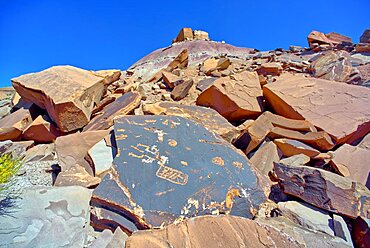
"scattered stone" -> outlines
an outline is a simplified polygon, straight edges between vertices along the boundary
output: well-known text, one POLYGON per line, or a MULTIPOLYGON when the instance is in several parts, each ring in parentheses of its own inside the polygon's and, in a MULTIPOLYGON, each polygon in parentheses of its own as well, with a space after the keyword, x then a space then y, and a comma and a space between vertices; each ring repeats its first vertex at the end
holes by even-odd
POLYGON ((55 66, 40 72, 28 74, 12 79, 13 86, 22 98, 32 102, 42 108, 47 110, 49 116, 57 125, 61 131, 66 132, 72 131, 80 128, 84 126, 89 122, 91 114, 95 104, 99 102, 105 90, 105 78, 101 76, 97 76, 96 73, 70 66, 55 66))
POLYGON ((55 144, 53 143, 51 144, 40 144, 32 147, 26 151, 25 156, 22 160, 26 163, 28 162, 43 161, 54 161, 56 158, 55 144))
POLYGON ((350 76, 352 72, 352 66, 350 60, 350 54, 345 51, 329 51, 323 54, 311 63, 308 69, 311 71, 314 77, 330 80, 341 82, 345 82, 349 81, 350 76))
POLYGON ((263 190, 259 184, 256 176, 244 155, 227 142, 207 130, 199 124, 181 117, 169 116, 126 116, 115 121, 115 135, 118 148, 118 152, 111 170, 103 179, 99 186, 94 190, 92 204, 118 213, 134 223, 139 228, 157 227, 173 223, 176 219, 201 215, 227 213, 251 218, 254 214, 254 209, 266 199, 263 190))
POLYGON ((276 229, 253 221, 248 219, 232 216, 204 216, 190 219, 180 223, 170 225, 164 229, 154 229, 136 232, 126 240, 126 247, 150 247, 157 248, 172 247, 176 248, 185 247, 193 248, 198 247, 276 247, 301 247, 295 239, 282 232, 280 232, 276 229))
POLYGON ((89 221, 89 203, 91 195, 91 191, 82 187, 76 186, 68 187, 35 187, 27 188, 22 194, 20 198, 13 199, 8 206, 2 206, 0 210, 0 221, 2 224, 0 227, 0 246, 13 247, 83 247, 85 243, 87 235, 87 228, 89 221))
POLYGON ((160 102, 160 103, 144 105, 144 112, 155 115, 170 115, 183 117, 201 124, 210 131, 215 133, 219 135, 226 140, 230 142, 238 135, 239 131, 224 118, 213 109, 197 106, 191 106, 174 103, 166 102, 160 102))
POLYGON ((275 163, 274 171, 284 192, 299 198, 319 208, 335 213, 344 215, 353 218, 360 216, 369 217, 370 207, 370 191, 363 185, 352 180, 327 171, 306 166, 287 165, 280 163, 275 163))
POLYGON ((208 77, 210 78, 205 78, 201 80, 197 83, 197 89, 201 91, 202 92, 206 89, 213 84, 213 82, 218 78, 212 77, 208 77))
POLYGON ((343 176, 348 177, 353 180, 361 183, 370 189, 370 149, 366 149, 356 146, 352 146, 348 144, 344 144, 336 150, 333 154, 333 158, 331 159, 330 163, 336 170, 339 174, 343 176))
POLYGON ((281 75, 274 84, 268 84, 263 87, 264 96, 276 113, 292 119, 305 119, 317 127, 326 132, 334 139, 335 143, 341 144, 345 143, 350 143, 363 136, 370 131, 370 108, 364 108, 364 106, 370 106, 370 89, 353 85, 344 84, 326 80, 313 78, 307 78, 297 75, 281 75))
POLYGON ((117 116, 126 115, 130 113, 139 106, 141 101, 141 97, 139 93, 135 92, 126 93, 115 101, 103 108, 103 110, 98 114, 84 127, 83 131, 96 130, 105 130, 110 128, 113 124, 113 119, 117 116))
POLYGON ((55 183, 56 186, 61 186, 78 185, 88 187, 96 185, 100 182, 100 178, 94 177, 94 170, 85 159, 86 156, 91 148, 109 134, 109 130, 104 130, 102 131, 88 131, 80 133, 71 134, 66 136, 58 137, 55 142, 59 163, 58 163, 61 168, 61 172, 59 173, 55 183))
POLYGON ((177 101, 182 99, 188 95, 190 89, 193 85, 193 81, 192 78, 181 83, 174 87, 174 88, 171 93, 171 97, 172 99, 177 101))
POLYGON ((232 76, 220 78, 216 80, 206 89, 201 93, 197 99, 196 104, 201 106, 210 107, 214 109, 227 119, 230 121, 241 121, 250 118, 255 118, 259 116, 263 110, 262 103, 262 92, 257 73, 246 71, 232 76))
POLYGON ((31 123, 32 121, 30 110, 25 108, 22 108, 8 115, 1 119, 0 120, 0 141, 9 140, 19 140, 22 133, 31 123))
POLYGON ((59 136, 63 135, 63 134, 51 121, 46 115, 40 115, 24 130, 22 134, 22 138, 26 140, 32 140, 38 143, 49 143, 55 141, 55 139, 59 136))

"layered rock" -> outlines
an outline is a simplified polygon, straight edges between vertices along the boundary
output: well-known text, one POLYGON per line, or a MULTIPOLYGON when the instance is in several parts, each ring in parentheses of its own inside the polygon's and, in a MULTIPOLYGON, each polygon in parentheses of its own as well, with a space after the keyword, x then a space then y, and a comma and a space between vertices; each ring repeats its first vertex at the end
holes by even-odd
POLYGON ((200 125, 185 118, 172 116, 127 116, 115 120, 115 134, 118 150, 114 165, 93 193, 92 204, 97 207, 103 208, 118 213, 139 228, 156 227, 173 223, 176 219, 201 215, 226 213, 248 217, 252 217, 256 208, 264 201, 265 196, 262 188, 246 157, 229 144, 200 125))
POLYGON ((249 118, 255 118, 260 115, 263 110, 262 103, 262 92, 257 73, 253 72, 243 72, 232 76, 220 78, 216 80, 197 97, 197 105, 209 107, 213 108, 229 121, 240 121, 249 118))
POLYGON ((370 131, 370 108, 363 108, 370 105, 370 89, 353 85, 344 84, 321 79, 310 78, 306 78, 302 76, 286 74, 279 77, 275 83, 265 85, 263 89, 265 98, 273 109, 277 113, 286 117, 296 119, 304 119, 310 122, 317 127, 326 132, 333 138, 336 143, 342 144, 346 142, 350 143, 363 136, 370 131))
POLYGON ((89 122, 91 114, 95 104, 99 102, 105 90, 106 78, 92 72, 70 66, 55 66, 40 72, 27 74, 12 79, 13 86, 22 98, 26 100, 34 103, 40 107, 47 110, 49 116, 57 125, 61 131, 66 132, 72 131, 80 128, 84 126, 89 122))

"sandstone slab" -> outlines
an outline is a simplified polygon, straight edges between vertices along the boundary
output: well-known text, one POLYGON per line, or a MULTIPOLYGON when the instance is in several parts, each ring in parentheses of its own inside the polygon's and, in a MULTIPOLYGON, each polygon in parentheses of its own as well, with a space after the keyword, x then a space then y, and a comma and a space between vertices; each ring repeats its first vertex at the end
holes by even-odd
POLYGON ((74 67, 70 66, 55 66, 40 72, 27 74, 12 79, 13 86, 22 98, 26 100, 34 103, 40 107, 47 110, 49 116, 63 132, 69 132, 80 128, 84 126, 89 122, 91 114, 95 104, 99 102, 105 90, 104 77, 100 76, 95 73, 74 67))
POLYGON ((93 163, 94 169, 94 174, 98 176, 108 170, 112 165, 113 160, 113 156, 114 156, 112 148, 107 145, 105 139, 103 139, 97 143, 91 148, 89 149, 88 153, 93 163))
POLYGON ((110 128, 113 124, 113 120, 116 116, 121 115, 127 115, 140 105, 141 97, 137 92, 130 92, 126 93, 115 101, 104 107, 102 111, 95 116, 84 128, 83 131, 96 130, 105 130, 110 128))
POLYGON ((301 247, 295 239, 285 234, 280 232, 276 229, 260 224, 248 219, 232 216, 206 216, 193 218, 177 224, 172 224, 164 229, 154 230, 148 230, 136 232, 126 240, 126 248, 141 247, 148 247, 159 248, 172 247, 176 248, 185 247, 193 248, 208 247, 272 247, 301 247))
POLYGON ((243 72, 232 76, 220 78, 216 80, 198 96, 196 103, 198 105, 213 108, 223 116, 230 121, 240 121, 249 118, 255 118, 259 116, 263 110, 262 103, 262 92, 257 73, 253 72, 243 72))
POLYGON ((297 166, 275 163, 274 170, 279 182, 285 193, 295 196, 319 208, 344 215, 354 219, 359 216, 369 217, 370 209, 370 191, 363 185, 352 180, 330 172, 319 169, 306 166, 297 166))
POLYGON ((296 140, 288 139, 282 138, 284 139, 275 139, 274 142, 277 145, 284 155, 284 156, 288 157, 293 156, 299 154, 304 154, 312 158, 318 156, 321 152, 301 142, 296 140))
POLYGON ((265 144, 261 145, 261 146, 251 158, 250 160, 251 162, 263 175, 268 176, 269 172, 272 171, 272 170, 274 166, 274 162, 279 162, 281 156, 279 151, 276 145, 272 142, 266 142, 265 144))
POLYGON ((31 124, 32 120, 31 114, 29 110, 30 109, 22 108, 8 115, 1 119, 0 120, 0 141, 7 140, 18 140, 21 136, 22 132, 31 124))
POLYGON ((156 227, 173 223, 175 219, 210 214, 228 213, 234 215, 252 217, 256 207, 264 201, 265 196, 256 176, 245 156, 231 145, 206 129, 201 125, 181 117, 171 116, 126 116, 115 120, 115 134, 118 150, 113 166, 93 193, 92 204, 120 214, 140 228, 156 227))
POLYGON ((326 132, 333 138, 335 142, 341 144, 346 143, 350 143, 363 136, 370 131, 370 109, 363 106, 370 106, 370 89, 353 85, 350 85, 327 80, 312 78, 306 78, 302 76, 289 74, 280 76, 275 83, 265 85, 263 89, 265 98, 276 113, 289 118, 296 119, 305 119, 317 127, 326 132))
POLYGON ((171 98, 176 101, 180 100, 184 98, 188 95, 189 92, 191 87, 192 87, 194 82, 193 81, 192 79, 189 79, 175 86, 171 93, 171 98))
POLYGON ((25 190, 21 198, 17 199, 13 202, 14 207, 11 210, 6 207, 1 208, 0 222, 3 224, 0 227, 0 246, 9 247, 83 247, 87 237, 87 229, 89 221, 89 203, 91 195, 91 191, 82 187, 75 186, 69 187, 32 187, 25 190))
POLYGON ((232 125, 223 117, 216 111, 212 109, 199 106, 195 106, 185 105, 175 103, 167 102, 160 102, 160 103, 144 105, 144 112, 155 115, 171 115, 183 117, 199 123, 203 125, 206 129, 219 135, 226 140, 230 142, 238 135, 239 131, 232 125))
POLYGON ((48 117, 48 116, 44 115, 44 116, 40 115, 24 130, 22 134, 22 138, 26 140, 34 140, 35 142, 42 143, 49 143, 55 141, 55 139, 59 136, 63 135, 63 133, 52 123, 48 117))

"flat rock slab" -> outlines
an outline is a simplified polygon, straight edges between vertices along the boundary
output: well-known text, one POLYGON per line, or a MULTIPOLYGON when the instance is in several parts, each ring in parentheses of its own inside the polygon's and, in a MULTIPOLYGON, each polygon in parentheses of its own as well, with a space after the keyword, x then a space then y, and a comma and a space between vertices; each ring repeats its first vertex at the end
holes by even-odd
POLYGON ((30 110, 25 108, 22 108, 8 115, 1 119, 0 120, 0 141, 9 140, 19 140, 23 130, 24 130, 32 123, 32 119, 31 115, 30 110))
POLYGON ((179 248, 186 247, 190 248, 211 247, 276 247, 303 247, 293 238, 284 233, 277 230, 277 229, 260 224, 248 219, 232 216, 203 216, 186 220, 178 224, 173 224, 164 229, 156 230, 148 230, 136 232, 126 240, 126 248, 139 248, 143 247, 163 248, 168 247, 179 248))
POLYGON ((285 74, 279 77, 275 83, 265 85, 263 89, 265 98, 272 107, 276 113, 292 119, 304 119, 312 123, 312 124, 328 133, 338 143, 350 143, 363 136, 370 131, 370 93, 370 89, 363 87, 314 78, 308 78, 298 75, 285 74))
POLYGON ((104 77, 92 72, 71 66, 55 66, 40 72, 27 74, 12 79, 13 86, 21 97, 26 100, 34 103, 40 107, 47 110, 49 116, 63 132, 69 132, 80 128, 84 126, 89 122, 91 113, 96 103, 99 102, 104 92, 104 77))
POLYGON ((115 116, 128 114, 140 105, 141 97, 139 93, 135 92, 126 93, 115 101, 104 107, 102 111, 89 122, 89 124, 84 127, 83 131, 94 130, 105 130, 110 128, 113 124, 113 120, 115 116))
POLYGON ((87 236, 87 229, 89 221, 89 203, 92 191, 75 185, 69 187, 32 187, 25 190, 21 198, 16 199, 11 203, 11 207, 7 207, 1 206, 0 211, 0 247, 83 247, 87 236))
POLYGON ((305 166, 285 165, 281 163, 275 163, 274 167, 274 171, 284 192, 302 199, 304 201, 322 209, 336 213, 345 215, 351 218, 355 218, 359 216, 369 217, 370 207, 370 191, 363 185, 349 179, 333 173, 312 167, 305 166))
POLYGON ((183 117, 199 123, 209 130, 219 135, 229 142, 236 136, 238 132, 236 128, 232 125, 223 117, 216 111, 212 109, 199 106, 191 106, 168 102, 160 102, 160 103, 144 105, 144 112, 156 115, 171 115, 183 117))
POLYGON ((139 228, 156 227, 172 223, 179 218, 210 214, 228 213, 239 216, 252 217, 255 208, 264 201, 265 197, 262 189, 258 182, 256 175, 250 167, 246 157, 230 144, 209 131, 201 125, 185 118, 173 116, 126 116, 115 120, 115 134, 118 151, 110 173, 103 178, 101 183, 93 192, 92 204, 101 207, 117 212, 134 222, 139 228))

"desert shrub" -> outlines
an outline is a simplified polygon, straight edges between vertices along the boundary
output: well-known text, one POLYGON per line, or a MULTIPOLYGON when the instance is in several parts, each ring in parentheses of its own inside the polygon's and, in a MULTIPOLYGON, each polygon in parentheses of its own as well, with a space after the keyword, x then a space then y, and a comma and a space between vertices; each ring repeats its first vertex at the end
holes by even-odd
POLYGON ((13 177, 19 170, 21 166, 21 162, 19 159, 15 159, 10 155, 12 154, 4 154, 0 156, 0 193, 5 189, 11 185, 11 181, 13 177))

